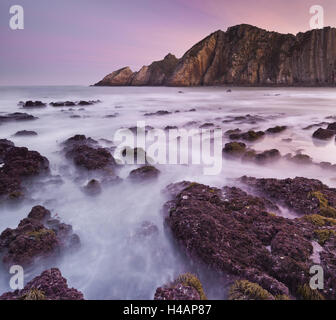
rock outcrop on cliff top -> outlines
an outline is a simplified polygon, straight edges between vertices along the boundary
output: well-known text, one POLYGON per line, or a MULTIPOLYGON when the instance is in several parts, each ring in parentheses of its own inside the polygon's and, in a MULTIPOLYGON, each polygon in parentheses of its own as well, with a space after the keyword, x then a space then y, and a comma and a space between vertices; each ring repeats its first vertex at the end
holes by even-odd
POLYGON ((283 85, 290 86, 294 85, 309 86, 331 86, 336 84, 336 29, 328 27, 294 35, 267 31, 250 25, 244 24, 232 27, 225 32, 220 30, 213 33, 195 45, 179 59, 169 53, 162 61, 153 62, 150 66, 144 66, 137 72, 133 72, 129 67, 123 68, 110 74, 95 85, 100 86, 134 86, 149 85, 186 86, 235 85, 283 85))

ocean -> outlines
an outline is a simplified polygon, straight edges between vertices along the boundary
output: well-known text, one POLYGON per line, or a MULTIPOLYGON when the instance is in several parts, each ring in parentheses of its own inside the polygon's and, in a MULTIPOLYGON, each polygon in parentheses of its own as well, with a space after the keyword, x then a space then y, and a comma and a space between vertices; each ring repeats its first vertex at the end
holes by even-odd
MULTIPOLYGON (((221 87, 205 88, 139 87, 33 86, 29 87, 0 87, 0 115, 16 112, 26 112, 39 118, 33 121, 0 123, 0 137, 11 140, 18 146, 24 146, 37 151, 49 159, 52 179, 44 177, 32 185, 25 200, 15 205, 1 204, 0 209, 0 233, 7 228, 15 228, 21 219, 25 218, 34 205, 43 205, 64 222, 70 224, 81 239, 81 247, 75 252, 69 253, 52 262, 35 263, 34 267, 26 271, 25 283, 39 274, 48 267, 58 267, 70 286, 82 291, 86 299, 152 299, 156 289, 184 272, 193 271, 194 266, 188 262, 176 246, 164 226, 163 205, 168 199, 163 190, 168 184, 184 180, 199 182, 215 187, 237 184, 234 179, 244 175, 269 178, 292 178, 298 176, 318 179, 332 187, 336 187, 336 172, 312 165, 300 165, 283 160, 264 165, 236 160, 223 160, 221 172, 215 175, 205 175, 201 165, 156 165, 161 172, 158 180, 150 183, 134 183, 126 178, 135 165, 124 165, 119 168, 118 175, 124 180, 118 184, 104 187, 102 193, 93 197, 83 192, 82 187, 93 175, 78 171, 62 152, 62 142, 76 134, 83 134, 96 140, 104 147, 114 149, 113 138, 117 129, 135 127, 138 121, 145 121, 146 125, 159 129, 171 126, 182 128, 198 128, 207 122, 224 131, 238 128, 242 130, 264 130, 278 125, 289 127, 284 132, 274 135, 268 135, 254 143, 246 143, 258 151, 276 148, 283 155, 301 153, 307 154, 316 162, 336 163, 336 145, 334 139, 324 142, 318 142, 312 138, 312 133, 320 126, 304 129, 313 124, 336 121, 330 117, 336 116, 336 90, 331 88, 232 88, 232 93, 221 87), (100 99, 100 103, 82 107, 53 107, 49 105, 45 108, 23 109, 17 102, 29 100, 39 100, 44 102, 94 100, 100 99), (156 239, 150 238, 140 241, 134 238, 135 231, 144 221, 148 221, 160 228, 156 239), (38 136, 22 137, 12 136, 19 130, 32 130, 37 132, 38 136), (235 117, 248 115, 256 116, 260 120, 253 123, 239 120, 231 121, 235 117), (146 115, 160 110, 169 111, 166 115, 146 115)), ((225 290, 218 286, 210 273, 202 270, 199 277, 211 280, 205 281, 209 299, 225 298, 225 290)), ((3 267, 0 271, 0 294, 10 290, 6 271, 3 267)), ((291 218, 296 215, 283 208, 282 215, 291 218)), ((224 136, 223 144, 230 141, 224 136)))

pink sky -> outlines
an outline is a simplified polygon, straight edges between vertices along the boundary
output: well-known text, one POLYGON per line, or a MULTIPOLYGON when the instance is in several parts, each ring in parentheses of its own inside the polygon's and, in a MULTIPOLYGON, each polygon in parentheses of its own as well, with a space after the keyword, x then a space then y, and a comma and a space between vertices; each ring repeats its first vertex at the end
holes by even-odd
POLYGON ((320 0, 319 2, 307 0, 234 0, 172 0, 168 1, 156 0, 60 0, 56 1, 34 0, 1 0, 0 5, 0 85, 25 85, 80 84, 89 85, 99 80, 108 73, 121 67, 129 65, 135 71, 143 65, 163 58, 169 51, 179 57, 194 44, 212 32, 219 29, 225 30, 230 26, 243 23, 247 23, 270 30, 286 33, 295 33, 308 30, 310 17, 309 8, 317 4, 323 6, 325 13, 325 26, 336 26, 336 0, 320 0), (21 4, 25 11, 25 29, 17 31, 9 30, 9 7, 15 4, 21 4))

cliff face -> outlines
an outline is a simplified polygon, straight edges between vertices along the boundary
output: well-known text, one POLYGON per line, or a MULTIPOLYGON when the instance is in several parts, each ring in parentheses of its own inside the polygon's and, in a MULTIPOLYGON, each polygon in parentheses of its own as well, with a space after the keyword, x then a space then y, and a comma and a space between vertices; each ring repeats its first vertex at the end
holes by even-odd
POLYGON ((336 29, 331 27, 294 35, 271 32, 248 25, 240 25, 230 28, 225 32, 219 30, 202 40, 185 53, 180 60, 170 54, 166 56, 164 60, 153 63, 149 66, 145 66, 138 72, 132 73, 129 68, 120 69, 104 78, 98 85, 161 85, 176 86, 221 85, 225 84, 234 85, 287 85, 328 86, 336 84, 336 29))

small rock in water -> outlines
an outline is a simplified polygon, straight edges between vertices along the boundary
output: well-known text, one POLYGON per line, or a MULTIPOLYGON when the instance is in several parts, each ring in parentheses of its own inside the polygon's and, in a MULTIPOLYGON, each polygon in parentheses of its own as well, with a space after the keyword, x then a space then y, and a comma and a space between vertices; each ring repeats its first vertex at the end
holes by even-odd
POLYGON ((137 169, 131 171, 129 175, 129 178, 133 180, 137 180, 140 181, 156 179, 159 176, 160 172, 160 171, 153 166, 144 166, 137 169))
POLYGON ((313 138, 323 140, 327 140, 332 138, 335 134, 336 133, 332 130, 331 130, 320 128, 318 130, 313 133, 313 138))
POLYGON ((37 136, 37 133, 34 131, 22 130, 17 132, 13 135, 16 136, 37 136))
POLYGON ((47 106, 45 105, 47 104, 40 101, 26 101, 26 102, 22 104, 23 108, 39 108, 47 106))
POLYGON ((85 188, 83 188, 86 193, 90 195, 97 195, 101 193, 102 191, 101 185, 99 181, 95 179, 91 179, 84 187, 85 188))

